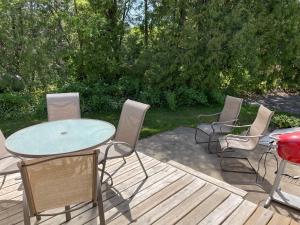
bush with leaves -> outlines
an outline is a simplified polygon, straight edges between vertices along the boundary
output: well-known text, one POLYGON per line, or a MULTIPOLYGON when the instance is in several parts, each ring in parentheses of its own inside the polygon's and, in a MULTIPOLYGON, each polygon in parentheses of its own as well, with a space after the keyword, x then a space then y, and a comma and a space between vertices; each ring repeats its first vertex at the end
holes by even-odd
POLYGON ((176 107, 177 107, 176 94, 173 92, 167 92, 165 93, 165 97, 167 104, 168 108, 173 111, 175 111, 176 107))
POLYGON ((33 101, 32 96, 18 93, 15 93, 11 92, 13 93, 8 93, 0 94, 0 118, 5 119, 17 119, 28 116, 32 113, 35 113, 35 106, 33 101))
POLYGON ((275 114, 272 120, 272 123, 278 128, 287 128, 296 127, 300 127, 300 118, 298 118, 294 116, 290 116, 282 114, 275 114))

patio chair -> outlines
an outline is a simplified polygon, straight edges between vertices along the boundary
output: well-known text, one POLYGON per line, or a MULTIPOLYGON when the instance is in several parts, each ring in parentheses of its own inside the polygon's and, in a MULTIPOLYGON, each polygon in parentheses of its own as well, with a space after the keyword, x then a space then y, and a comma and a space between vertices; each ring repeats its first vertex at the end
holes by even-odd
POLYGON ((46 97, 47 103, 48 121, 62 120, 67 119, 78 119, 81 117, 80 114, 80 108, 79 93, 59 93, 55 94, 47 94, 46 97))
POLYGON ((214 140, 215 136, 218 135, 230 133, 232 129, 231 127, 225 127, 223 126, 224 124, 233 125, 237 122, 241 107, 243 100, 243 99, 230 96, 226 96, 225 103, 222 111, 218 113, 212 114, 202 114, 197 117, 210 117, 217 116, 217 121, 209 124, 207 123, 203 123, 198 125, 195 130, 195 140, 196 144, 207 143, 208 143, 208 152, 212 154, 211 147, 211 142, 215 142, 217 140, 214 140), (208 141, 201 141, 197 140, 198 131, 208 136, 208 141))
MULTIPOLYGON (((145 174, 146 178, 148 177, 147 173, 137 152, 135 148, 136 146, 143 123, 145 115, 150 106, 146 104, 134 101, 128 99, 123 105, 121 114, 116 133, 114 140, 111 141, 104 145, 100 147, 99 162, 103 165, 101 171, 105 171, 106 160, 102 159, 108 159, 123 158, 129 156, 134 153, 137 157, 142 168, 145 174)), ((101 182, 103 179, 104 172, 102 172, 101 182)))
POLYGON ((224 157, 224 153, 230 149, 240 150, 247 151, 251 151, 255 149, 259 143, 260 138, 262 138, 267 130, 269 126, 272 117, 274 113, 262 105, 260 105, 256 118, 252 124, 248 125, 237 126, 233 125, 223 125, 231 128, 248 128, 248 129, 245 135, 239 135, 229 134, 224 137, 219 138, 219 141, 221 149, 219 156, 221 157, 220 164, 222 170, 226 172, 251 173, 256 173, 256 171, 252 165, 247 157, 234 156, 230 156, 224 157), (225 158, 241 159, 247 161, 251 167, 251 171, 244 171, 227 169, 223 167, 223 162, 225 158))
POLYGON ((18 164, 21 174, 24 188, 23 195, 23 203, 24 225, 30 225, 30 217, 35 216, 39 221, 42 216, 53 216, 61 214, 66 214, 66 221, 71 220, 71 212, 92 203, 94 207, 98 205, 98 211, 101 225, 105 225, 101 188, 101 183, 99 183, 97 165, 98 167, 98 152, 94 149, 93 151, 89 151, 73 154, 22 161, 18 164), (53 210, 62 207, 66 209, 62 211, 56 212, 53 210), (52 210, 49 212, 45 211, 47 210, 52 210), (69 205, 75 205, 72 207, 69 205))
POLYGON ((6 178, 7 175, 15 173, 18 173, 19 171, 17 164, 20 160, 18 157, 11 154, 6 150, 5 145, 5 138, 1 130, 0 131, 0 175, 3 176, 2 183, 1 181, 0 189, 1 189, 5 182, 6 178))

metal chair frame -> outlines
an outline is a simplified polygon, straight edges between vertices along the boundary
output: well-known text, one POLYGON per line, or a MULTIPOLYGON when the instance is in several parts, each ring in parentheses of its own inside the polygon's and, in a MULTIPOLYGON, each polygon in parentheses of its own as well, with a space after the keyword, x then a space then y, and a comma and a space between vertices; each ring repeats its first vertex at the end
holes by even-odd
MULTIPOLYGON (((111 179, 111 186, 113 183, 112 179, 110 175, 111 174, 109 174, 105 172, 106 162, 107 160, 117 158, 121 158, 119 157, 108 157, 108 152, 111 147, 115 145, 120 144, 124 145, 130 148, 132 147, 127 143, 126 142, 114 141, 110 141, 107 147, 106 147, 104 159, 102 163, 101 162, 102 166, 101 170, 100 168, 98 169, 102 171, 100 180, 103 182, 104 174, 107 174, 111 179)), ((144 166, 137 151, 136 151, 134 147, 129 153, 123 156, 124 163, 126 163, 125 157, 127 157, 131 155, 134 152, 142 168, 146 178, 148 178, 148 175, 144 166)))
POLYGON ((72 157, 88 155, 95 154, 95 173, 97 173, 97 162, 98 156, 97 151, 92 151, 95 153, 84 153, 78 154, 62 155, 54 157, 50 157, 40 161, 27 165, 26 166, 22 160, 18 165, 20 169, 21 174, 24 186, 23 197, 23 207, 24 225, 31 225, 30 218, 31 216, 35 216, 37 220, 41 220, 41 216, 54 216, 64 214, 66 215, 66 221, 71 220, 71 212, 79 209, 91 203, 93 204, 93 207, 98 206, 98 210, 100 221, 100 225, 105 225, 105 221, 103 203, 101 188, 101 180, 98 184, 97 174, 94 178, 93 184, 95 189, 96 193, 95 199, 87 202, 79 206, 76 206, 72 208, 69 205, 65 206, 65 210, 58 212, 51 213, 47 213, 35 212, 36 211, 28 206, 35 204, 32 198, 30 204, 29 204, 27 195, 31 196, 31 190, 25 169, 23 167, 34 165, 61 158, 65 158, 72 157))
POLYGON ((211 143, 213 142, 217 142, 217 140, 215 140, 215 136, 220 135, 218 136, 225 134, 230 133, 230 131, 223 131, 220 129, 220 131, 216 131, 216 125, 221 125, 222 129, 223 125, 230 124, 236 125, 242 104, 243 100, 235 97, 227 96, 225 102, 224 106, 222 111, 217 113, 211 114, 202 114, 198 115, 198 118, 205 117, 212 117, 216 116, 217 121, 206 125, 208 126, 210 125, 212 133, 207 133, 203 130, 200 128, 196 127, 195 130, 195 136, 194 134, 195 143, 198 144, 207 143, 208 145, 208 153, 213 153, 211 150, 211 143), (219 121, 223 114, 224 115, 228 115, 228 106, 230 106, 230 102, 230 100, 232 104, 233 98, 237 107, 237 112, 233 112, 237 114, 233 116, 232 120, 223 121, 219 121), (208 140, 206 141, 201 141, 197 139, 198 132, 200 132, 208 136, 208 140))
MULTIPOLYGON (((252 139, 257 139, 257 141, 248 149, 242 149, 237 147, 236 149, 240 150, 241 151, 247 151, 252 150, 259 144, 259 140, 263 137, 264 137, 263 133, 264 133, 269 125, 272 116, 273 116, 274 112, 272 112, 267 116, 268 120, 267 120, 263 130, 259 131, 262 133, 255 135, 249 135, 251 131, 252 126, 256 126, 256 122, 255 122, 259 115, 259 111, 255 120, 253 123, 254 124, 236 126, 238 125, 232 125, 224 124, 225 127, 238 128, 248 128, 246 134, 244 135, 239 135, 229 134, 225 136, 223 140, 227 141, 226 142, 226 146, 222 148, 218 154, 219 157, 221 157, 220 164, 221 170, 225 172, 245 173, 250 174, 254 174, 258 175, 259 166, 257 171, 249 160, 248 157, 238 157, 240 156, 228 157, 224 156, 224 155, 228 150, 233 148, 229 145, 229 140, 233 140, 241 142, 247 142, 252 139), (249 171, 245 171, 235 170, 224 168, 223 164, 223 160, 227 158, 245 160, 247 161, 251 168, 251 170, 249 171)), ((266 160, 266 155, 267 155, 272 152, 270 151, 266 153, 265 158, 266 160)), ((265 110, 261 105, 260 109, 265 110)), ((263 155, 262 155, 260 160, 262 159, 263 155)), ((257 182, 258 178, 256 178, 257 182)))
MULTIPOLYGON (((106 161, 110 159, 119 158, 123 158, 124 162, 125 164, 126 162, 125 157, 127 157, 134 153, 135 153, 136 156, 142 168, 146 178, 148 178, 148 175, 139 155, 137 151, 136 150, 136 145, 138 141, 141 129, 142 129, 144 119, 147 111, 150 107, 151 106, 143 103, 133 101, 129 99, 123 104, 123 106, 118 126, 115 138, 117 140, 112 140, 108 142, 105 151, 104 155, 104 159, 98 164, 102 164, 102 171, 100 180, 103 181, 104 174, 105 174, 106 161), (131 107, 141 113, 138 117, 139 121, 137 126, 134 128, 137 128, 135 134, 133 135, 128 139, 128 137, 127 136, 127 140, 123 138, 118 137, 118 133, 120 136, 123 132, 124 134, 124 127, 122 123, 122 119, 126 118, 128 108, 132 109, 131 107), (126 154, 114 156, 109 156, 108 154, 111 148, 117 145, 122 145, 127 147, 131 150, 126 153, 126 154)), ((128 131, 125 130, 125 132, 131 132, 130 131, 132 130, 128 131)), ((128 130, 128 123, 126 126, 128 130)), ((112 179, 111 178, 111 183, 113 183, 112 179)))
MULTIPOLYGON (((0 157, 0 164, 2 159, 3 160, 9 158, 16 158, 21 160, 21 158, 17 156, 13 155, 6 151, 4 144, 5 140, 5 138, 3 134, 0 129, 0 136, 1 140, 2 140, 0 144, 2 145, 3 143, 3 146, 0 146, 5 150, 1 152, 3 155, 4 156, 0 157)), ((15 173, 19 173, 19 169, 17 168, 18 169, 2 172, 4 171, 0 171, 0 176, 3 176, 2 183, 1 181, 0 189, 2 188, 6 180, 7 175, 13 174, 15 173)), ((17 164, 17 162, 13 162, 16 164, 17 164)))
MULTIPOLYGON (((207 143, 208 145, 208 152, 211 153, 212 153, 211 148, 211 144, 212 142, 216 142, 218 141, 214 139, 217 135, 221 136, 223 134, 229 133, 224 131, 220 133, 216 132, 215 129, 214 125, 218 125, 219 124, 223 125, 232 122, 234 122, 234 126, 237 123, 238 119, 234 119, 236 120, 231 120, 223 122, 212 122, 210 125, 213 132, 209 134, 202 130, 198 128, 195 128, 195 133, 194 137, 195 141, 196 144, 200 144, 207 143), (197 139, 198 133, 199 132, 200 132, 208 136, 208 141, 200 141, 197 139)), ((205 115, 199 115, 199 118, 203 116, 211 116, 219 115, 221 114, 219 113, 215 114, 205 115)), ((219 116, 217 118, 218 121, 219 117, 219 116)))

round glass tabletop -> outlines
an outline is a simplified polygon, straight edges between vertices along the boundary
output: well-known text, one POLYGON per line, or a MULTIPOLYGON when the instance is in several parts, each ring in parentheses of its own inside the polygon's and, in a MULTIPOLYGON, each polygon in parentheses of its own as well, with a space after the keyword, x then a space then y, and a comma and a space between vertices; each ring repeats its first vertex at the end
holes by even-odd
POLYGON ((88 119, 73 119, 69 120, 60 120, 51 122, 47 122, 31 126, 18 131, 10 136, 6 140, 6 149, 10 152, 14 154, 26 157, 39 157, 55 155, 90 149, 97 147, 112 138, 115 133, 115 127, 111 124, 104 121, 88 119))

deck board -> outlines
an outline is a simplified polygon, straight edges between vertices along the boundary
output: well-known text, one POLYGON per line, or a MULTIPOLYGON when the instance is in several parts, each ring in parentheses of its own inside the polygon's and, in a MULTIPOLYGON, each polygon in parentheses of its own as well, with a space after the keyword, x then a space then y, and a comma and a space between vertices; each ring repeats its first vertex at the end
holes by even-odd
POLYGON ((238 208, 228 217, 222 225, 243 225, 253 213, 256 209, 258 207, 254 203, 244 200, 238 208))
POLYGON ((208 198, 202 203, 196 207, 188 214, 184 217, 178 222, 176 224, 180 225, 193 224, 197 224, 200 222, 209 214, 231 194, 227 191, 220 189, 219 189, 215 192, 208 198))
MULTIPOLYGON (((121 215, 116 218, 110 223, 109 224, 113 225, 124 224, 128 224, 137 220, 139 216, 157 206, 162 202, 167 199, 174 195, 176 192, 180 192, 186 187, 193 182, 193 177, 189 176, 184 176, 184 177, 167 186, 167 187, 162 190, 151 196, 146 200, 134 207, 130 207, 124 210, 127 210, 126 212, 124 211, 121 215)), ((130 206, 130 202, 129 205, 130 206)))
POLYGON ((241 203, 243 199, 239 196, 232 194, 229 197, 213 211, 203 220, 198 224, 201 225, 207 225, 212 224, 216 225, 220 224, 237 208, 241 203))
POLYGON ((256 210, 248 220, 245 224, 248 225, 255 225, 259 224, 264 225, 268 224, 268 223, 271 219, 273 215, 273 212, 264 208, 260 207, 259 206, 256 210))
POLYGON ((198 205, 211 195, 218 189, 214 186, 210 184, 206 184, 204 187, 197 191, 175 207, 167 213, 154 222, 153 225, 163 225, 174 224, 186 215, 198 205))
MULTIPOLYGON (((129 224, 142 225, 146 224, 160 225, 183 224, 181 225, 198 224, 207 225, 211 224, 215 225, 219 224, 226 225, 254 225, 298 224, 289 218, 282 216, 260 207, 244 199, 246 192, 230 185, 222 181, 217 180, 176 162, 164 163, 140 153, 141 158, 149 176, 146 180, 145 175, 135 155, 126 158, 126 163, 121 159, 116 159, 108 161, 106 171, 112 175, 113 185, 112 187, 106 183, 102 186, 105 215, 107 224, 116 225, 124 225, 129 224)), ((19 173, 8 176, 4 185, 0 191, 0 225, 23 225, 22 198, 22 187, 19 173)), ((92 207, 91 204, 71 213, 72 219, 68 222, 65 221, 65 215, 42 217, 38 224, 44 225, 61 224, 77 225, 86 224, 99 224, 97 207, 92 207)), ((31 220, 33 225, 36 221, 34 216, 31 220)))
POLYGON ((269 222, 268 225, 289 225, 291 221, 291 219, 281 215, 277 214, 275 214, 269 222))
MULTIPOLYGON (((140 212, 135 215, 136 219, 133 218, 134 222, 131 223, 138 225, 136 224, 142 225, 147 224, 151 224, 181 202, 196 191, 202 188, 205 184, 204 182, 199 180, 196 180, 189 184, 181 190, 166 199, 164 198, 167 196, 162 196, 165 197, 158 200, 163 202, 153 208, 149 211, 147 211, 147 207, 143 207, 146 205, 144 204, 150 205, 149 202, 151 203, 153 199, 147 199, 148 203, 144 202, 142 202, 144 203, 139 205, 140 211, 140 212), (147 213, 142 213, 145 212, 147 213)), ((137 212, 137 208, 133 208, 132 213, 137 212)), ((155 203, 159 203, 158 201, 155 203)), ((119 223, 122 224, 124 223, 119 223)))

